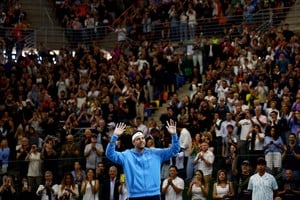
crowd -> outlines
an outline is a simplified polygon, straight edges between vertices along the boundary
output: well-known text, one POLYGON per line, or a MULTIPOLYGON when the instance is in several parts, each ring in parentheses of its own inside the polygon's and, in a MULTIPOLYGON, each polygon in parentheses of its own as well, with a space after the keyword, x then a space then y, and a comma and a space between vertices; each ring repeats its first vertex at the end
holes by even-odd
POLYGON ((67 28, 66 34, 70 41, 75 41, 75 43, 81 41, 88 42, 102 38, 113 29, 127 33, 127 37, 133 40, 141 40, 142 35, 146 35, 151 40, 156 40, 160 39, 176 41, 180 40, 183 41, 192 40, 195 36, 195 32, 203 32, 204 34, 217 33, 221 32, 224 27, 238 26, 242 23, 255 24, 260 24, 269 21, 274 24, 280 23, 289 7, 294 4, 294 0, 281 1, 279 0, 272 1, 252 0, 238 1, 216 0, 209 0, 161 1, 152 0, 150 1, 141 1, 117 0, 113 1, 107 0, 95 0, 91 1, 83 0, 71 1, 60 0, 53 2, 58 19, 63 28, 67 28))
POLYGON ((165 199, 181 199, 185 187, 193 199, 206 198, 220 199, 225 198, 247 199, 250 191, 256 187, 254 179, 248 187, 249 178, 256 170, 260 172, 265 170, 274 176, 279 186, 277 195, 283 198, 299 199, 300 161, 300 149, 299 34, 290 30, 287 23, 280 29, 272 26, 265 32, 255 31, 245 24, 241 30, 230 30, 221 38, 203 35, 197 29, 190 45, 180 43, 175 46, 172 41, 153 41, 150 34, 142 33, 136 43, 127 39, 110 51, 112 58, 107 59, 99 46, 78 44, 73 57, 71 50, 61 48, 59 54, 54 56, 44 49, 37 54, 28 54, 21 56, 15 61, 11 59, 3 60, 0 66, 0 138, 1 182, 0 192, 3 199, 17 198, 22 199, 31 198, 54 199, 56 195, 60 199, 118 199, 120 194, 126 199, 126 180, 121 166, 108 160, 104 154, 113 136, 116 125, 121 122, 128 124, 125 131, 116 142, 116 150, 121 152, 132 147, 131 133, 139 130, 144 134, 147 148, 167 148, 171 142, 170 134, 164 127, 170 119, 176 121, 181 150, 175 157, 163 163, 161 168, 162 192, 165 199), (169 105, 158 121, 151 117, 151 113, 145 112, 154 99, 169 105), (180 76, 190 83, 190 95, 180 98, 176 91, 180 85, 177 80, 180 76), (114 192, 109 193, 112 189, 111 180, 114 184, 114 192), (41 64, 37 58, 42 57, 41 64))

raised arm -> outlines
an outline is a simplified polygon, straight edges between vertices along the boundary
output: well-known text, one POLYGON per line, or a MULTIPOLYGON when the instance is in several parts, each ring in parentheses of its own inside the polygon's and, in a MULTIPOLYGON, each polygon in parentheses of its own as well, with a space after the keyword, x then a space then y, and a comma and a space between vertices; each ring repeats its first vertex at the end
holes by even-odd
POLYGON ((113 135, 110 142, 109 143, 106 149, 106 153, 105 154, 107 158, 111 160, 111 161, 116 163, 121 164, 121 153, 116 151, 115 149, 116 145, 116 141, 117 141, 119 136, 124 133, 124 132, 126 128, 126 124, 124 123, 118 123, 115 128, 114 131, 113 135))
POLYGON ((172 120, 168 121, 167 122, 166 128, 171 135, 172 139, 172 143, 171 147, 170 147, 166 149, 161 150, 168 153, 164 153, 163 160, 167 160, 174 156, 178 153, 179 153, 180 149, 180 144, 176 131, 177 131, 176 126, 176 122, 172 120))

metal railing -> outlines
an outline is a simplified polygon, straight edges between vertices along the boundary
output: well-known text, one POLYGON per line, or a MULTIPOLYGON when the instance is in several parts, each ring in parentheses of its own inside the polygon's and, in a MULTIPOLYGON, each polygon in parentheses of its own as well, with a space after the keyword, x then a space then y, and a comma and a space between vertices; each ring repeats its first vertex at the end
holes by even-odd
MULTIPOLYGON (((37 48, 38 44, 42 43, 52 49, 55 48, 76 48, 78 43, 91 44, 96 42, 105 49, 105 47, 117 42, 117 38, 114 33, 115 29, 110 26, 100 26, 90 29, 75 30, 71 28, 54 28, 51 26, 46 27, 41 27, 37 29, 29 29, 24 30, 24 35, 25 47, 30 48, 37 48)), ((244 15, 232 16, 224 18, 207 18, 199 20, 196 27, 196 34, 203 33, 203 35, 208 37, 213 36, 222 36, 224 33, 224 28, 228 28, 235 26, 241 33, 242 29, 242 26, 246 24, 251 26, 251 30, 267 31, 271 25, 278 26, 285 20, 285 16, 289 13, 289 20, 292 21, 289 25, 297 25, 297 16, 300 10, 300 8, 296 7, 292 10, 289 8, 273 9, 261 10, 253 15, 250 20, 246 20, 244 15)), ((170 37, 162 38, 161 31, 164 29, 163 24, 156 24, 152 26, 153 28, 152 32, 149 36, 150 40, 157 41, 163 39, 176 41, 180 40, 179 31, 179 21, 176 28, 171 27, 166 31, 170 31, 170 37)), ((1 28, 2 32, 8 33, 11 29, 1 28)), ((138 41, 138 38, 127 38, 133 41, 138 41)), ((137 29, 142 30, 142 25, 138 25, 137 29)), ((8 34, 0 35, 3 37, 8 34)), ((299 28, 295 28, 300 31, 300 25, 299 28)), ((128 31, 130 27, 126 27, 128 31)), ((139 33, 143 34, 142 31, 139 33)))

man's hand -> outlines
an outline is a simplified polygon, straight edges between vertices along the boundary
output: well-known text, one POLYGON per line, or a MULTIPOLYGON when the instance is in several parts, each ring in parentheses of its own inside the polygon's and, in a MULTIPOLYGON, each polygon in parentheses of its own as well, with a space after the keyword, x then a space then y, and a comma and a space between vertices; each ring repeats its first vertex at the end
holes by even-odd
POLYGON ((172 179, 170 177, 168 180, 168 185, 172 185, 172 179))
POLYGON ((117 124, 116 125, 116 126, 114 130, 114 134, 117 136, 120 136, 123 132, 124 134, 124 132, 126 128, 126 124, 124 123, 119 123, 117 124))
POLYGON ((169 123, 167 120, 167 126, 166 127, 169 133, 172 134, 176 134, 177 133, 176 126, 176 122, 171 119, 169 123))

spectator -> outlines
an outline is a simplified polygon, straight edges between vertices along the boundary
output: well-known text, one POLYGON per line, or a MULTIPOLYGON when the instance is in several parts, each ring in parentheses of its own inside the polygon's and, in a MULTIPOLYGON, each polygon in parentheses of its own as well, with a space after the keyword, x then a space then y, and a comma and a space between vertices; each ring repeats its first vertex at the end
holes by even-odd
POLYGON ((193 47, 193 63, 194 67, 200 66, 199 67, 199 71, 201 75, 204 73, 204 65, 203 61, 204 53, 204 47, 205 41, 201 34, 195 36, 195 41, 193 47))
POLYGON ((69 172, 72 170, 74 161, 76 161, 73 159, 77 157, 80 155, 80 151, 79 146, 75 143, 73 135, 70 134, 66 136, 66 142, 62 147, 61 153, 62 163, 63 161, 62 165, 63 169, 61 169, 65 172, 69 172))
POLYGON ((181 200, 183 199, 182 192, 184 189, 184 180, 181 178, 177 176, 177 167, 172 165, 169 169, 169 178, 165 179, 162 184, 162 194, 166 195, 165 196, 165 199, 168 200, 174 199, 177 200, 181 200))
POLYGON ((102 196, 103 190, 103 186, 104 182, 107 178, 108 174, 107 173, 106 166, 104 162, 99 162, 97 166, 97 168, 95 174, 96 179, 99 181, 99 196, 102 196))
POLYGON ((95 170, 97 167, 98 162, 101 162, 102 160, 102 156, 104 152, 102 145, 102 144, 97 143, 97 135, 95 134, 93 134, 91 138, 91 143, 86 145, 85 147, 84 154, 85 158, 86 156, 86 169, 91 169, 95 170))
POLYGON ((234 169, 235 171, 234 167, 238 161, 238 159, 239 155, 238 155, 236 146, 231 144, 229 148, 229 151, 227 157, 225 157, 225 168, 227 172, 227 177, 229 181, 233 181, 235 178, 235 174, 236 176, 234 169))
POLYGON ((155 145, 153 137, 149 136, 146 138, 146 147, 149 148, 155 148, 155 145))
POLYGON ((278 185, 274 176, 266 172, 266 160, 261 157, 257 159, 256 168, 257 173, 251 176, 248 185, 248 190, 252 190, 252 199, 258 199, 273 200, 274 198, 274 193, 276 194, 277 189, 278 191, 278 185))
POLYGON ((67 173, 63 178, 61 183, 58 187, 58 199, 65 200, 75 200, 77 199, 79 195, 78 186, 74 181, 73 177, 71 173, 67 173))
POLYGON ((171 35, 170 39, 173 40, 177 40, 178 36, 178 25, 179 27, 178 20, 178 9, 176 5, 174 4, 173 3, 170 7, 170 9, 168 11, 168 18, 166 18, 166 23, 168 23, 170 28, 170 37, 171 35))
POLYGON ((232 182, 228 182, 227 179, 227 174, 226 170, 222 170, 222 169, 218 171, 217 176, 217 182, 214 183, 213 188, 213 199, 224 199, 229 198, 229 199, 234 197, 235 195, 235 193, 232 182))
POLYGON ((200 133, 197 133, 193 138, 192 136, 192 140, 189 145, 189 155, 187 164, 186 169, 187 175, 186 179, 189 180, 193 177, 194 173, 198 168, 198 164, 194 165, 194 161, 198 153, 200 152, 201 148, 201 137, 200 133))
POLYGON ((7 172, 9 162, 10 154, 10 148, 9 148, 7 139, 2 139, 0 145, 0 152, 1 168, 1 174, 6 174, 7 172))
POLYGON ((81 167, 81 166, 80 162, 76 161, 74 163, 74 170, 71 171, 71 173, 73 177, 74 183, 79 187, 77 188, 81 188, 81 184, 86 178, 86 173, 81 167))
POLYGON ((19 188, 17 190, 17 199, 22 199, 29 200, 34 198, 35 197, 33 192, 32 191, 31 187, 28 184, 28 180, 25 176, 24 178, 22 178, 19 188))
POLYGON ((21 145, 17 151, 16 156, 16 160, 20 162, 19 170, 20 172, 20 177, 24 177, 27 176, 28 168, 28 163, 24 161, 27 156, 29 151, 30 151, 31 145, 30 147, 28 138, 24 137, 23 137, 21 141, 21 145))
POLYGON ((263 114, 262 113, 262 108, 260 106, 256 106, 258 107, 255 107, 255 114, 252 118, 252 122, 259 125, 262 132, 264 133, 266 128, 267 122, 267 117, 263 114))
POLYGON ((277 131, 276 127, 272 127, 270 131, 270 135, 265 137, 264 144, 264 150, 265 158, 267 163, 267 167, 274 173, 276 173, 280 172, 282 165, 282 156, 284 145, 283 141, 282 140, 277 131))
POLYGON ((194 4, 190 3, 188 4, 188 8, 186 12, 186 16, 188 17, 188 28, 189 36, 189 40, 194 40, 195 36, 196 27, 197 25, 196 12, 193 7, 193 5, 194 4))
POLYGON ((287 143, 283 148, 282 159, 282 163, 283 171, 282 169, 283 175, 282 173, 283 177, 284 177, 286 173, 284 172, 288 169, 292 170, 293 172, 293 178, 297 181, 299 181, 300 179, 300 166, 299 162, 300 156, 300 148, 296 143, 296 136, 294 133, 290 133, 287 143))
POLYGON ((296 199, 300 197, 300 189, 299 184, 294 178, 293 174, 293 170, 289 169, 286 169, 284 178, 280 183, 276 199, 279 197, 281 198, 279 199, 289 200, 296 199))
POLYGON ((120 182, 118 178, 117 179, 118 171, 116 166, 111 166, 109 169, 109 175, 108 179, 104 180, 102 192, 102 199, 107 200, 112 200, 110 199, 117 200, 119 199, 119 190, 120 182))
POLYGON ((31 148, 25 159, 27 161, 29 161, 28 169, 28 173, 27 173, 29 185, 33 188, 36 189, 36 186, 41 184, 42 180, 42 159, 43 159, 40 152, 38 152, 38 149, 37 144, 33 144, 32 143, 31 148))
MULTIPOLYGON (((189 145, 191 144, 192 140, 190 132, 185 128, 182 128, 182 125, 180 124, 176 127, 178 127, 178 132, 179 130, 180 134, 179 138, 181 151, 184 153, 184 161, 183 168, 186 169, 187 169, 187 165, 189 154, 189 145)), ((186 178, 187 172, 186 170, 186 172, 184 176, 184 178, 186 178)))
POLYGON ((246 110, 246 111, 240 114, 241 115, 241 119, 239 120, 237 124, 239 132, 240 137, 239 139, 240 149, 240 153, 241 155, 245 155, 248 154, 249 150, 248 139, 248 135, 251 131, 253 125, 251 121, 251 115, 249 110, 246 110))
POLYGON ((180 41, 184 41, 188 40, 188 16, 187 16, 185 11, 183 10, 179 12, 179 29, 180 41))
POLYGON ((81 193, 83 196, 83 200, 88 200, 93 199, 98 200, 99 198, 99 193, 98 195, 99 189, 99 184, 98 180, 95 180, 94 173, 95 172, 91 169, 87 169, 86 174, 86 179, 82 181, 81 192, 81 193))
POLYGON ((16 190, 14 185, 13 178, 10 176, 6 176, 6 174, 3 178, 3 182, 1 186, 0 187, 0 194, 3 200, 4 199, 14 199, 16 195, 16 190))
POLYGON ((58 185, 53 182, 53 175, 51 171, 46 171, 44 174, 44 181, 45 181, 44 185, 40 184, 36 192, 36 193, 41 199, 42 200, 55 200, 58 192, 58 185))
POLYGON ((253 13, 255 12, 255 8, 252 3, 252 0, 248 0, 245 2, 244 9, 244 20, 245 18, 246 22, 251 23, 253 22, 253 13))
POLYGON ((206 199, 206 198, 208 194, 208 186, 207 182, 206 184, 203 176, 203 172, 200 170, 196 170, 195 175, 189 186, 187 193, 190 197, 191 195, 191 200, 202 199, 206 199))
POLYGON ((57 159, 58 159, 58 155, 55 149, 54 139, 50 138, 48 140, 47 138, 43 146, 43 148, 41 154, 41 155, 43 158, 43 172, 47 171, 51 171, 54 172, 54 176, 56 177, 58 168, 58 164, 57 159))
POLYGON ((209 183, 212 177, 213 165, 215 158, 213 152, 209 151, 209 144, 205 142, 202 142, 201 145, 201 150, 197 155, 194 161, 194 164, 198 164, 198 169, 202 171, 203 173, 205 182, 209 183))
POLYGON ((249 150, 251 163, 254 163, 257 159, 257 158, 262 156, 263 154, 264 156, 264 142, 265 134, 263 133, 262 132, 259 125, 258 124, 254 124, 250 131, 249 131, 247 135, 247 139, 249 144, 248 146, 249 150))
POLYGON ((237 173, 236 176, 236 180, 238 184, 236 189, 237 193, 237 198, 241 200, 247 200, 251 199, 251 191, 250 191, 247 189, 249 180, 252 175, 253 175, 252 170, 252 168, 250 162, 247 160, 243 160, 240 166, 240 169, 237 169, 233 170, 237 173))
POLYGON ((118 189, 119 195, 119 200, 124 200, 128 199, 128 190, 127 188, 124 174, 121 174, 120 179, 120 185, 118 189))

